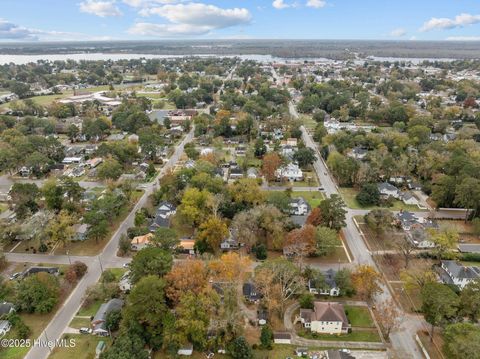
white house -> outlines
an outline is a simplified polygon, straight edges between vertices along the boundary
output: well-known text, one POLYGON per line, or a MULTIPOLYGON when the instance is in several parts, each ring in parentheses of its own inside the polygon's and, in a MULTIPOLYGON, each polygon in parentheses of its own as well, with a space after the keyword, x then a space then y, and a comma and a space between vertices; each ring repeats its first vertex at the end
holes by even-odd
POLYGON ((377 183, 377 187, 379 191, 382 196, 387 197, 399 198, 400 194, 400 192, 398 188, 394 186, 387 182, 377 183))
POLYGON ((310 209, 310 207, 306 201, 303 197, 299 197, 295 198, 292 198, 290 204, 290 214, 300 216, 307 215, 310 209))
POLYGON ((183 346, 179 350, 178 348, 177 354, 183 356, 189 356, 193 355, 193 345, 191 344, 183 346))
POLYGON ((200 154, 201 155, 203 156, 208 155, 214 152, 212 148, 206 147, 208 148, 205 148, 201 149, 200 154))
POLYGON ((324 277, 324 283, 318 286, 315 280, 309 280, 307 285, 310 293, 319 295, 334 296, 340 296, 340 289, 337 284, 335 278, 336 273, 332 268, 323 273, 324 277))
POLYGON ((337 334, 348 333, 350 325, 346 316, 343 304, 332 302, 314 302, 314 309, 300 309, 300 320, 304 327, 309 328, 312 332, 328 334, 337 334))
POLYGON ((235 239, 231 238, 226 238, 221 242, 220 247, 223 250, 230 250, 237 249, 239 248, 239 244, 235 239))
POLYGON ((125 292, 130 291, 132 286, 130 278, 130 271, 128 271, 124 273, 119 282, 119 287, 121 291, 125 292))
POLYGON ((400 197, 403 202, 404 203, 408 205, 419 205, 419 202, 417 198, 410 192, 402 192, 400 195, 400 197))
POLYGON ((284 178, 289 180, 290 181, 301 181, 303 178, 303 172, 299 167, 298 165, 293 163, 289 163, 289 164, 278 169, 276 172, 277 177, 281 179, 284 178))
POLYGON ((365 159, 368 153, 368 150, 364 148, 360 147, 354 147, 348 154, 347 152, 347 156, 358 160, 362 160, 365 159))
POLYGON ((422 249, 435 248, 435 243, 431 241, 429 236, 422 224, 413 224, 408 232, 406 231, 407 240, 408 240, 417 248, 422 249))
POLYGON ((473 266, 462 266, 459 262, 452 260, 441 260, 441 267, 447 275, 441 275, 442 281, 448 284, 453 284, 457 286, 462 289, 469 283, 475 280, 480 277, 480 268, 473 266))

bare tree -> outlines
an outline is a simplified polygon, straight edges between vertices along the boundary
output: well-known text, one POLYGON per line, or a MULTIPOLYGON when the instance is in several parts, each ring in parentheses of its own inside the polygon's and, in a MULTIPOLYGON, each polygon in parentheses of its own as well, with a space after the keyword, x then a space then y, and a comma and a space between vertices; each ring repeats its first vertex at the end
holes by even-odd
POLYGON ((377 305, 376 314, 376 318, 378 323, 379 323, 386 338, 388 338, 392 330, 398 328, 401 323, 401 319, 400 312, 396 304, 393 299, 389 299, 377 305))
POLYGON ((403 255, 405 263, 405 269, 408 269, 410 261, 412 257, 412 255, 415 249, 415 247, 412 242, 405 237, 406 236, 400 236, 395 242, 395 246, 400 252, 403 255))

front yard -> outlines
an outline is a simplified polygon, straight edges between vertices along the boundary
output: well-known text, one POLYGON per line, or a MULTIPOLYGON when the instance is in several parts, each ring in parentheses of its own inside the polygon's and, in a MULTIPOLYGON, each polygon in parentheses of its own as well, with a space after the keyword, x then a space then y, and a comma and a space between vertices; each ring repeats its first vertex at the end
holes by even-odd
POLYGON ((292 197, 302 197, 307 201, 309 205, 313 208, 317 207, 324 198, 323 193, 319 191, 293 191, 292 193, 292 197))
POLYGON ((300 336, 307 339, 319 340, 330 341, 341 341, 364 342, 381 342, 381 339, 377 331, 378 330, 357 330, 354 328, 352 328, 352 332, 350 333, 338 335, 322 334, 313 333, 309 331, 302 330, 297 333, 300 336))
POLYGON ((382 208, 387 208, 393 211, 398 211, 402 210, 409 211, 424 211, 417 206, 413 205, 406 205, 401 201, 397 200, 393 201, 393 205, 390 207, 368 206, 364 207, 359 204, 356 199, 356 195, 358 194, 359 190, 354 188, 340 187, 339 191, 345 202, 348 207, 352 209, 366 209, 368 210, 382 208))
POLYGON ((90 335, 80 334, 65 334, 62 339, 75 339, 75 347, 65 348, 55 348, 50 355, 48 359, 68 359, 72 358, 79 359, 88 359, 95 358, 95 350, 99 341, 104 341, 108 348, 111 343, 111 339, 107 337, 102 337, 90 335))

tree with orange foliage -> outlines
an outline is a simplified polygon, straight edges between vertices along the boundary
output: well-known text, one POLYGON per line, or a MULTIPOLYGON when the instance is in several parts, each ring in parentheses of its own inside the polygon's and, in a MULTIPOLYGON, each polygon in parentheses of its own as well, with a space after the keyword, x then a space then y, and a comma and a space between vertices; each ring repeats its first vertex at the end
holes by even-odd
POLYGON ((318 226, 322 224, 322 212, 320 208, 316 207, 317 208, 313 208, 306 220, 306 223, 314 226, 318 226))
POLYGON ((184 293, 189 292, 196 294, 201 293, 208 286, 207 270, 203 262, 199 260, 195 260, 191 261, 187 261, 181 262, 175 265, 170 272, 166 274, 164 278, 168 282, 165 290, 167 298, 175 304, 177 304, 184 293))
POLYGON ((219 258, 209 262, 208 267, 211 276, 214 281, 222 282, 235 283, 243 283, 247 272, 250 268, 251 264, 251 260, 247 257, 241 256, 239 254, 232 252, 224 254, 219 258))
POLYGON ((303 266, 303 261, 305 257, 314 253, 315 253, 315 240, 316 228, 312 225, 308 224, 303 227, 299 229, 295 229, 288 233, 285 239, 284 246, 284 251, 291 254, 295 256, 298 261, 301 270, 303 266))
POLYGON ((216 166, 218 163, 218 161, 216 156, 214 152, 209 152, 211 153, 207 153, 200 156, 200 160, 202 160, 210 163, 216 166))
POLYGON ((273 181, 276 177, 276 172, 282 162, 282 160, 279 155, 275 152, 272 152, 265 154, 263 158, 262 168, 262 172, 265 177, 267 181, 273 181))
POLYGON ((219 120, 226 119, 224 118, 229 119, 231 116, 231 112, 227 110, 222 109, 217 112, 215 117, 218 123, 221 121, 219 120))
POLYGON ((351 277, 353 286, 354 286, 356 291, 364 300, 369 302, 373 299, 375 295, 382 293, 383 291, 380 285, 381 276, 372 266, 368 265, 359 265, 353 273, 351 277))

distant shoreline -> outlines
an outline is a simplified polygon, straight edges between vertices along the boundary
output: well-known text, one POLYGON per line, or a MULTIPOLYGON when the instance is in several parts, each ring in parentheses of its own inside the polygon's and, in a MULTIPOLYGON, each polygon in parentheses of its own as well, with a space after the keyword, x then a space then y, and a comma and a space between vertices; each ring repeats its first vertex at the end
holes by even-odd
MULTIPOLYGON (((71 54, 41 54, 29 55, 25 54, 9 55, 4 55, 0 54, 0 65, 5 65, 11 63, 18 65, 22 65, 39 61, 65 61, 70 60, 77 61, 112 61, 142 59, 155 59, 194 58, 230 57, 238 57, 244 60, 253 60, 259 62, 268 63, 277 62, 281 63, 290 61, 293 62, 303 61, 330 62, 339 61, 334 59, 322 58, 309 58, 305 57, 299 58, 282 58, 269 55, 258 55, 254 54, 240 55, 195 54, 187 55, 166 55, 144 54, 135 54, 95 53, 73 53, 71 54)), ((449 58, 418 58, 372 57, 367 59, 363 58, 353 60, 354 62, 361 63, 365 61, 386 61, 393 62, 400 61, 409 62, 416 64, 426 61, 454 61, 457 59, 449 58)))
POLYGON ((70 57, 99 55, 105 57, 109 55, 116 58, 120 55, 126 57, 141 54, 145 57, 154 56, 161 58, 192 56, 239 56, 260 57, 269 56, 273 58, 288 59, 308 59, 323 58, 335 60, 357 60, 369 57, 394 58, 403 61, 409 59, 480 59, 480 42, 434 41, 405 41, 333 40, 207 40, 183 41, 130 41, 96 42, 0 43, 0 55, 7 56, 72 56, 70 57))

